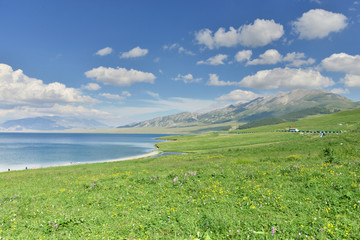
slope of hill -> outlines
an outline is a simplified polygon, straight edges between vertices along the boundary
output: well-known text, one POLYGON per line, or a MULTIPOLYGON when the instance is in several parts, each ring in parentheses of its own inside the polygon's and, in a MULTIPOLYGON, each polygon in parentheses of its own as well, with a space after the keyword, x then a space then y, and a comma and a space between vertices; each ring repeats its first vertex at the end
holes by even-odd
POLYGON ((251 129, 238 130, 235 132, 248 132, 246 131, 258 132, 275 131, 287 129, 291 126, 295 127, 303 131, 360 131, 360 109, 355 109, 353 110, 347 110, 327 115, 322 116, 303 119, 293 122, 274 123, 273 125, 267 124, 262 126, 250 128, 251 129))
POLYGON ((286 120, 290 119, 295 120, 309 115, 330 113, 347 109, 354 109, 360 107, 360 103, 352 101, 342 96, 323 90, 307 90, 300 89, 285 93, 281 93, 271 96, 257 98, 249 102, 245 103, 231 105, 227 107, 202 114, 198 113, 181 113, 153 119, 122 127, 134 127, 138 128, 145 127, 171 127, 169 128, 188 126, 219 124, 229 122, 236 122, 243 123, 264 118, 282 118, 284 115, 286 120))

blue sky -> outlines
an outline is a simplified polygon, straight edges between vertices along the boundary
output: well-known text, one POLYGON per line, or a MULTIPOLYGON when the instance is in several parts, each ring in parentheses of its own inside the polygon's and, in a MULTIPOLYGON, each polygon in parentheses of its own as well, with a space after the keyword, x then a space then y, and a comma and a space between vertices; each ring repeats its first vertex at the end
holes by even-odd
POLYGON ((99 120, 115 126, 185 111, 206 111, 222 107, 232 103, 248 101, 257 97, 298 88, 330 90, 356 101, 360 101, 360 1, 346 0, 296 0, 190 1, 160 1, 138 0, 126 1, 64 0, 60 1, 0 0, 0 122, 12 119, 42 116, 85 117, 99 120))

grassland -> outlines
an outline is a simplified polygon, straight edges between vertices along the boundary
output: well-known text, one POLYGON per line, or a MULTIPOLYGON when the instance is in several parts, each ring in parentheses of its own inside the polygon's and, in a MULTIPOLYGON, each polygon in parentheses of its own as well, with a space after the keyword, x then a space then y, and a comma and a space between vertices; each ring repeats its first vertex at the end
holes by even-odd
MULTIPOLYGON (((336 126, 342 119, 344 134, 327 134, 321 139, 318 134, 307 134, 276 132, 243 133, 239 134, 224 132, 166 137, 172 141, 158 143, 159 150, 185 152, 189 154, 167 156, 129 161, 72 166, 0 173, 0 237, 7 239, 308 239, 357 239, 360 235, 360 140, 358 111, 351 111, 327 116, 326 120, 317 118, 304 120, 312 127, 319 128, 327 124, 336 126)), ((274 131, 280 126, 273 126, 274 131)), ((306 123, 298 122, 296 126, 306 123)))

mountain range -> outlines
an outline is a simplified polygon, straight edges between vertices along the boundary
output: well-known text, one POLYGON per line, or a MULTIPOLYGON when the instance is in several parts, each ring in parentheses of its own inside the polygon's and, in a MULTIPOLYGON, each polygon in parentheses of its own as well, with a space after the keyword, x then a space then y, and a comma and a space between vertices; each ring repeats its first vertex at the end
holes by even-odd
MULTIPOLYGON (((244 103, 233 104, 223 108, 204 113, 199 113, 185 112, 156 118, 136 123, 118 127, 119 128, 174 128, 204 126, 208 126, 210 129, 217 124, 223 124, 236 125, 245 128, 256 126, 296 120, 310 115, 323 114, 327 114, 347 109, 353 109, 360 108, 360 102, 356 102, 334 93, 322 90, 307 90, 300 89, 289 92, 285 92, 270 96, 260 97, 248 102, 244 103)), ((67 118, 56 116, 43 116, 41 117, 29 118, 10 120, 0 124, 0 131, 57 131, 73 129, 101 129, 110 127, 94 119, 78 118, 67 118)))
POLYGON ((108 128, 108 126, 104 124, 92 119, 78 118, 67 118, 55 116, 42 116, 44 117, 26 118, 14 120, 10 120, 0 124, 0 130, 3 131, 57 131, 71 129, 81 129, 108 128))
POLYGON ((177 127, 218 124, 227 122, 246 123, 266 118, 276 121, 289 120, 296 120, 310 115, 319 114, 325 114, 347 109, 354 109, 360 107, 360 102, 356 102, 334 93, 322 90, 310 90, 299 89, 284 93, 279 93, 275 95, 257 98, 249 102, 230 105, 226 107, 205 113, 194 113, 186 112, 157 118, 132 124, 118 127, 121 128, 140 128, 149 127, 153 128, 162 127, 172 128, 177 127))

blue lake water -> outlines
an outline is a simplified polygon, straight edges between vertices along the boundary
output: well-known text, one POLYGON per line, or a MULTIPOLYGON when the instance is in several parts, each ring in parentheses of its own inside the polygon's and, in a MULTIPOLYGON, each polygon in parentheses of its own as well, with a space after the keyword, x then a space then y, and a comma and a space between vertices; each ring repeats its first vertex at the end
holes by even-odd
POLYGON ((0 171, 14 170, 38 168, 44 167, 64 165, 84 163, 98 162, 137 156, 155 151, 154 144, 160 141, 155 138, 166 135, 154 134, 88 134, 66 133, 0 133, 0 171))

